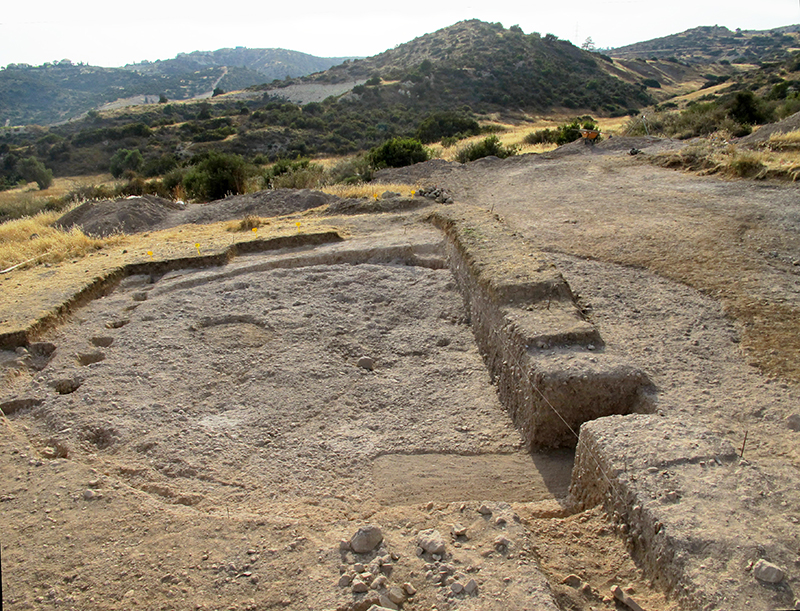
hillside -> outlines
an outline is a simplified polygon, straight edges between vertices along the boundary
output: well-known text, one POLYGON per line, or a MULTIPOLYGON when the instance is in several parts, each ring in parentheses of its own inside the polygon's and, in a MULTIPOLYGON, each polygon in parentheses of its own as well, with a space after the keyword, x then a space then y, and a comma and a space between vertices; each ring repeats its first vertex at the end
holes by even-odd
POLYGON ((0 71, 0 125, 46 125, 76 118, 87 112, 118 100, 139 96, 139 103, 156 103, 159 99, 184 100, 209 94, 217 87, 226 91, 241 89, 278 78, 299 76, 326 69, 339 62, 342 58, 320 58, 302 53, 280 49, 237 49, 181 54, 175 59, 130 65, 123 68, 105 68, 72 63, 68 60, 40 66, 12 64, 0 71))
POLYGON ((609 54, 614 58, 629 59, 661 59, 672 58, 693 64, 704 64, 722 62, 749 64, 782 60, 800 45, 800 24, 765 31, 733 31, 721 26, 706 26, 690 29, 683 32, 610 50, 609 54))
MULTIPOLYGON (((642 86, 626 83, 608 74, 601 65, 607 61, 603 56, 585 51, 552 35, 525 34, 517 25, 505 30, 502 25, 470 20, 427 34, 373 57, 344 63, 322 73, 295 79, 294 83, 313 84, 351 82, 366 79, 371 87, 354 89, 354 93, 368 101, 379 97, 387 101, 402 101, 422 109, 470 107, 477 112, 510 111, 549 111, 555 108, 584 109, 600 113, 621 114, 652 102, 642 86)), ((280 88, 265 86, 257 89, 280 94, 280 88)))

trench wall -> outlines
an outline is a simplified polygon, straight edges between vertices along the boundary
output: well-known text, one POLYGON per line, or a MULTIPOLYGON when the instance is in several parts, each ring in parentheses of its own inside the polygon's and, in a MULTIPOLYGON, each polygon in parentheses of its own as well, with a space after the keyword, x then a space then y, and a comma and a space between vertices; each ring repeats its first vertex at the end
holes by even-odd
POLYGON ((581 315, 569 285, 552 264, 540 253, 534 251, 498 217, 472 207, 451 206, 432 214, 428 219, 445 233, 448 262, 467 304, 474 334, 500 398, 520 431, 529 449, 541 449, 576 445, 581 423, 603 416, 650 410, 651 383, 645 374, 616 356, 606 353, 598 330, 581 315))

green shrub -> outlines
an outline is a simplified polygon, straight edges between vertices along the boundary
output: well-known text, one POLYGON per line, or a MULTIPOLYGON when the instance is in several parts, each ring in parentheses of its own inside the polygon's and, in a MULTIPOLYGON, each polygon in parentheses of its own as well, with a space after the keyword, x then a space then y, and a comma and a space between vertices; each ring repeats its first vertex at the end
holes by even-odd
POLYGON ((314 188, 319 186, 324 176, 324 167, 319 164, 312 164, 308 158, 299 158, 295 160, 278 159, 264 174, 264 180, 269 188, 314 188))
POLYGON ((429 153, 418 139, 405 138, 393 138, 374 148, 369 153, 370 164, 377 169, 389 167, 402 167, 426 161, 430 158, 429 153))
POLYGON ((252 169, 241 156, 211 151, 192 161, 196 161, 183 178, 183 185, 188 196, 194 199, 209 201, 222 198, 228 195, 244 193, 247 179, 252 174, 252 169))
POLYGON ((19 175, 27 182, 36 182, 40 190, 45 190, 51 186, 53 181, 53 171, 45 167, 43 163, 34 157, 28 157, 17 162, 16 169, 19 175))
POLYGON ((501 158, 506 158, 516 154, 516 148, 512 146, 505 147, 496 135, 492 135, 478 142, 473 143, 458 151, 455 159, 461 163, 465 163, 489 156, 495 156, 501 158))
POLYGON ((465 137, 480 134, 480 127, 476 120, 466 115, 453 111, 444 111, 431 114, 422 121, 416 129, 415 137, 423 143, 435 142, 447 137, 465 137))
POLYGON ((139 149, 118 149, 111 158, 109 169, 114 178, 120 178, 126 171, 137 172, 141 170, 144 165, 144 159, 139 149))

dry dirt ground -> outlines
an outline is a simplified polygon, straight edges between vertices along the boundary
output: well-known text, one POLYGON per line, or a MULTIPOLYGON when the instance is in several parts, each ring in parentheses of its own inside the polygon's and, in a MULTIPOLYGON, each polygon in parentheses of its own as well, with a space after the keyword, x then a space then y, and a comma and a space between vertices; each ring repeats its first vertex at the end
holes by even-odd
MULTIPOLYGON (((621 585, 647 611, 678 608, 634 563, 618 530, 600 507, 564 514, 573 452, 527 454, 492 385, 471 334, 467 312, 444 260, 443 236, 424 220, 425 210, 326 218, 347 240, 238 257, 224 266, 128 276, 111 293, 75 311, 27 351, 1 353, 8 375, 0 400, 5 407, 0 444, 3 603, 8 609, 366 609, 375 601, 391 606, 390 592, 403 609, 625 609, 610 598, 610 586, 621 585), (367 523, 382 527, 382 545, 365 555, 339 546, 367 523), (418 533, 436 528, 446 542, 443 558, 417 554, 418 533), (358 575, 375 589, 355 594, 350 580, 358 575)), ((779 504, 766 503, 762 529, 800 514, 800 438, 791 415, 799 413, 800 209, 796 187, 692 177, 648 165, 616 145, 567 149, 554 155, 458 164, 431 163, 392 173, 388 178, 444 187, 460 202, 482 207, 537 248, 548 251, 607 344, 647 373, 658 389, 657 408, 670 417, 699 421, 740 448, 747 432, 746 458, 786 483, 779 504)), ((790 530, 785 545, 795 552, 778 598, 788 609, 800 592, 800 543, 790 530)), ((22 281, 44 271, 0 279, 6 295, 22 281)), ((671 144, 636 141, 642 151, 671 144)), ((708 578, 723 580, 728 576, 715 566, 708 578)))

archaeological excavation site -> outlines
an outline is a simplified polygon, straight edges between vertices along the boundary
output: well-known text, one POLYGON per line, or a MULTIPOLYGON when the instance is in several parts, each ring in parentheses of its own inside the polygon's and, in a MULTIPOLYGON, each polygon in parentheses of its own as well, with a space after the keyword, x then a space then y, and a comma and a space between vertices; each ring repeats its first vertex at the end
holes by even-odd
POLYGON ((3 278, 2 509, 3 600, 8 609, 78 609, 561 610, 793 609, 800 594, 799 482, 789 453, 784 471, 773 467, 764 431, 725 424, 728 411, 758 398, 761 409, 792 410, 794 386, 766 380, 740 358, 738 332, 713 299, 641 269, 630 271, 605 262, 544 249, 503 210, 473 203, 443 204, 386 194, 372 205, 311 207, 248 232, 199 243, 188 224, 151 228, 152 247, 67 262, 68 273, 40 266, 3 278))

